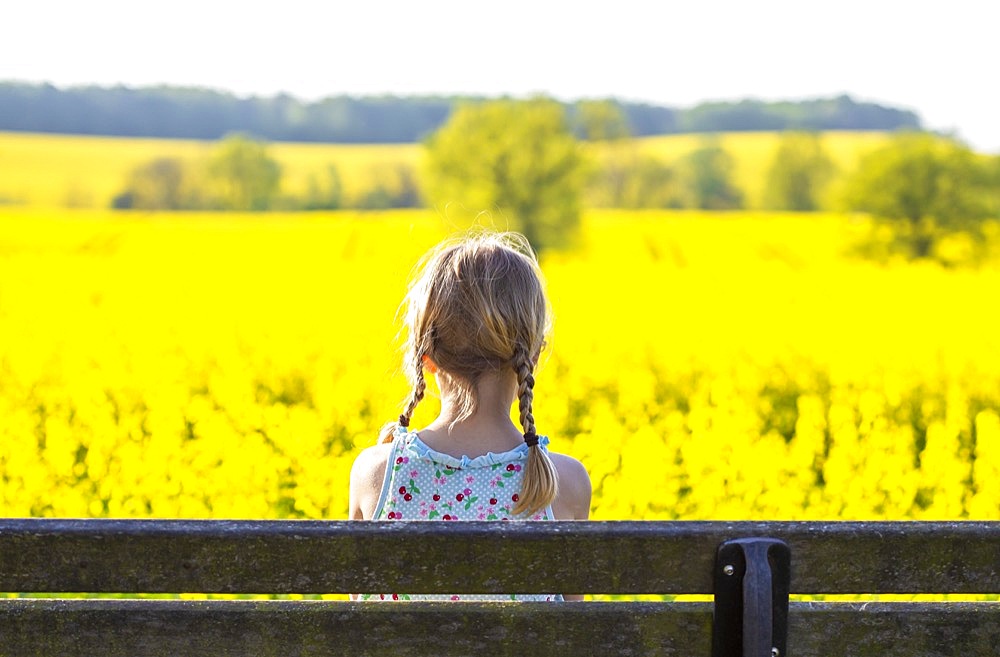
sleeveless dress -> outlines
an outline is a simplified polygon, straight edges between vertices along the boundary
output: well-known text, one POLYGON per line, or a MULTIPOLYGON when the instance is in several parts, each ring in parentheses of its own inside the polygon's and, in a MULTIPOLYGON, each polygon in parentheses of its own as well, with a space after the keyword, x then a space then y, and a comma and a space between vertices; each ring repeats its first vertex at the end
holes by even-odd
MULTIPOLYGON (((497 454, 492 452, 471 459, 465 455, 459 458, 433 450, 421 440, 417 433, 401 427, 396 430, 380 497, 373 516, 374 520, 443 521, 474 520, 517 520, 538 521, 555 519, 550 506, 533 514, 513 514, 512 510, 519 499, 529 447, 523 444, 512 450, 497 454)), ((359 600, 476 600, 561 601, 563 596, 556 594, 453 594, 392 594, 360 594, 359 600)), ((549 442, 546 436, 539 436, 539 447, 546 449, 549 442)))

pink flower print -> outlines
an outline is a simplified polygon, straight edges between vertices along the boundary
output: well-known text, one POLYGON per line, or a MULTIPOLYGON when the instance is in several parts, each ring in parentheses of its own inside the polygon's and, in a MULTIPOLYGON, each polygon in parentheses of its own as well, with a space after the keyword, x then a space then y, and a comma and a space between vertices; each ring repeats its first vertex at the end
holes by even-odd
POLYGON ((447 480, 444 476, 440 476, 442 477, 435 477, 433 482, 437 485, 442 486, 446 484, 447 480))
POLYGON ((411 478, 415 478, 419 475, 419 471, 417 470, 412 470, 410 473, 411 478))
POLYGON ((475 480, 474 476, 470 475, 468 475, 465 480, 467 484, 468 483, 473 483, 475 480))
POLYGON ((426 517, 427 516, 429 512, 427 508, 421 508, 420 510, 420 514, 422 517, 426 517))
POLYGON ((429 507, 430 511, 431 509, 432 511, 437 509, 437 505, 435 504, 430 504, 429 507))
POLYGON ((480 520, 486 520, 487 516, 488 515, 484 512, 479 512, 477 515, 477 519, 480 520))

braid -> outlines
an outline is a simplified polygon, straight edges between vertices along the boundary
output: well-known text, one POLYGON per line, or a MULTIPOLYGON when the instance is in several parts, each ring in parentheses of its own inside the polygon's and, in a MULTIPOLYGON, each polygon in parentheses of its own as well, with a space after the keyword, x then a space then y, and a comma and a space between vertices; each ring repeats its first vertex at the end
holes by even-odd
POLYGON ((422 368, 417 368, 416 381, 405 410, 399 417, 399 424, 404 427, 408 427, 410 420, 415 409, 424 396, 426 384, 422 368))
POLYGON ((520 422, 524 432, 526 441, 535 434, 535 424, 532 409, 534 379, 532 373, 532 363, 526 347, 519 343, 515 348, 513 360, 513 365, 517 374, 518 384, 518 389, 517 393, 519 401, 520 422))
POLYGON ((521 342, 515 346, 512 365, 517 375, 520 418, 528 451, 527 465, 522 485, 522 494, 512 511, 516 514, 527 513, 534 514, 551 504, 557 493, 557 477, 554 465, 546 452, 540 447, 532 411, 534 378, 532 372, 533 365, 529 349, 521 342))
POLYGON ((416 379, 414 387, 411 393, 404 411, 399 417, 397 423, 390 423, 384 426, 380 434, 379 443, 385 443, 392 442, 395 431, 399 427, 408 428, 413 413, 416 407, 425 395, 426 383, 422 368, 417 368, 416 379))

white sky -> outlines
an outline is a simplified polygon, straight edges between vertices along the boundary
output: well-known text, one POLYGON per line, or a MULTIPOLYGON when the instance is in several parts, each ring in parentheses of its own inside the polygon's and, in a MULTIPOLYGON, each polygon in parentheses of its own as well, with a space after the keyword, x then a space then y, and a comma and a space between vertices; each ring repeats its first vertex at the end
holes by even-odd
POLYGON ((46 81, 60 86, 93 83, 139 86, 159 83, 210 87, 246 94, 270 95, 282 91, 308 100, 335 94, 412 93, 526 94, 539 92, 565 99, 608 96, 680 107, 708 100, 745 98, 795 99, 848 93, 855 97, 916 111, 929 128, 951 131, 981 150, 1000 153, 999 0, 847 0, 820 2, 806 0, 554 1, 353 0, 244 2, 201 0, 26 0, 7 3, 0 16, 0 80, 46 81))

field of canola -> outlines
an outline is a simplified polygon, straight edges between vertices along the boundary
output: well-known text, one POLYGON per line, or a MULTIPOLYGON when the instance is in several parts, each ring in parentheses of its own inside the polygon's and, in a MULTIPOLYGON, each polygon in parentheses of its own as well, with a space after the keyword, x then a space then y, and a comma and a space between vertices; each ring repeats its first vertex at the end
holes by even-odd
MULTIPOLYGON (((542 256, 556 323, 537 381, 535 416, 555 448, 584 461, 594 482, 594 519, 1000 519, 1000 336, 996 301, 1000 266, 949 270, 930 263, 871 264, 843 254, 866 228, 863 220, 837 215, 594 212, 585 216, 584 242, 577 252, 542 256)), ((131 215, 106 211, 0 209, 0 514, 7 516, 242 518, 345 518, 348 474, 355 453, 373 442, 382 423, 396 416, 408 385, 399 371, 397 308, 411 268, 421 253, 449 231, 431 211, 302 215, 131 215)), ((419 407, 414 427, 433 417, 433 397, 419 407)))
MULTIPOLYGON (((865 226, 842 216, 604 212, 587 215, 584 245, 576 252, 542 257, 556 324, 537 382, 535 417, 556 448, 583 460, 594 482, 593 517, 601 519, 803 519, 1000 518, 1000 334, 996 329, 1000 267, 953 271, 925 263, 882 266, 845 258, 843 251, 865 226)), ((0 213, 0 507, 3 516, 344 518, 347 510, 347 478, 353 458, 397 412, 407 384, 398 369, 396 310, 411 267, 421 253, 449 231, 432 213, 281 215, 149 215, 6 209, 0 213)), ((432 398, 418 409, 415 427, 432 417, 432 398)))

